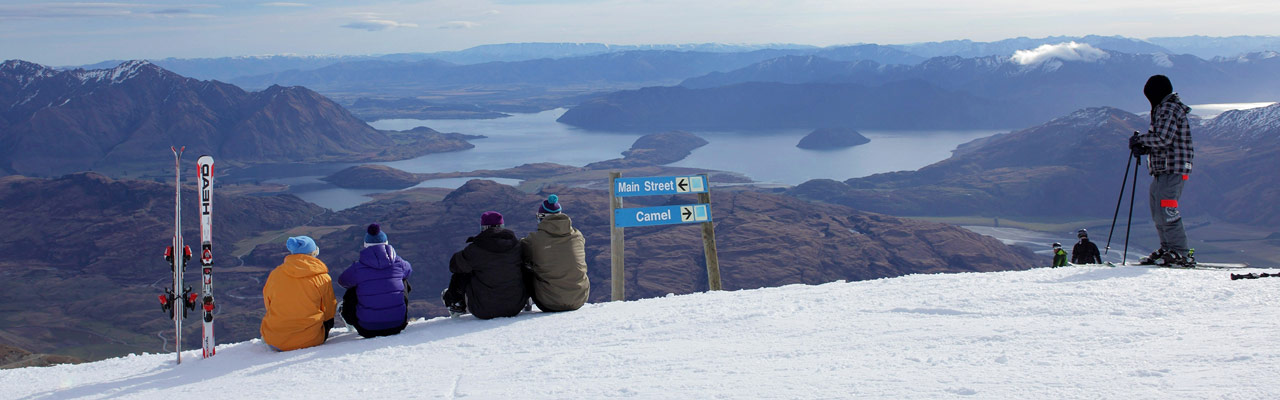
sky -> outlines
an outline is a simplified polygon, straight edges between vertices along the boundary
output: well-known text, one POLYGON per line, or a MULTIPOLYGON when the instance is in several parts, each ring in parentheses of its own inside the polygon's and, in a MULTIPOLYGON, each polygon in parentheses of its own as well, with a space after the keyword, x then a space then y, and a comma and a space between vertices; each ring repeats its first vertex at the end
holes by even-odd
POLYGON ((1020 36, 1033 37, 1098 34, 1134 37, 1266 35, 1280 34, 1274 21, 1280 18, 1280 2, 1249 0, 1222 2, 1175 0, 1153 1, 1117 0, 1087 0, 1064 2, 916 0, 880 1, 842 0, 561 0, 299 1, 279 2, 234 0, 201 2, 172 0, 154 0, 144 2, 0 1, 0 58, 26 60, 49 65, 78 65, 108 60, 213 57, 274 54, 378 54, 459 50, 482 44, 526 42, 591 42, 615 44, 672 44, 716 42, 737 44, 790 43, 824 46, 859 43, 893 44, 961 39, 991 41, 1020 36))

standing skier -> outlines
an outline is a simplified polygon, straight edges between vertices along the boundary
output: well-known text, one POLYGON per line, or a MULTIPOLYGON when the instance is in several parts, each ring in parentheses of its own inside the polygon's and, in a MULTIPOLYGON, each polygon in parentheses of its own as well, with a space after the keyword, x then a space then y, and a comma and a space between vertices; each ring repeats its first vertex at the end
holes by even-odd
POLYGON ((539 222, 536 231, 530 233, 521 240, 525 262, 529 269, 530 293, 539 309, 545 312, 577 310, 583 306, 589 297, 590 284, 587 275, 587 266, 585 258, 585 240, 581 232, 572 226, 572 221, 568 215, 564 214, 557 195, 553 194, 538 207, 535 214, 539 222))
POLYGON ((1062 247, 1060 243, 1056 242, 1052 244, 1053 255, 1054 255, 1052 267, 1054 268, 1067 266, 1067 253, 1062 247))
POLYGON ((367 226, 363 247, 358 259, 339 276, 338 284, 347 289, 343 297, 342 318, 364 338, 399 334, 407 325, 408 294, 411 289, 408 283, 412 270, 410 263, 401 258, 390 244, 386 234, 377 223, 367 226))
POLYGON ((289 237, 285 245, 290 253, 270 274, 263 288, 263 298, 266 311, 261 323, 260 332, 265 343, 280 351, 287 351, 319 345, 325 342, 329 331, 334 326, 334 317, 337 304, 327 266, 316 257, 320 251, 312 238, 305 236, 289 237))
POLYGON ((1164 75, 1152 75, 1144 86, 1144 93, 1152 107, 1150 114, 1150 128, 1148 133, 1131 136, 1129 146, 1135 155, 1148 155, 1148 169, 1153 178, 1149 191, 1149 200, 1153 221, 1160 239, 1160 248, 1141 261, 1145 264, 1173 265, 1194 263, 1193 259, 1188 258, 1189 250, 1181 216, 1178 209, 1178 202, 1192 168, 1193 150, 1189 121, 1187 117, 1190 108, 1181 102, 1178 94, 1174 92, 1170 80, 1164 75))
POLYGON ((1081 229, 1076 233, 1079 240, 1073 247, 1071 263, 1076 264, 1101 264, 1102 262, 1099 251, 1096 245, 1091 242, 1088 237, 1086 229, 1081 229))

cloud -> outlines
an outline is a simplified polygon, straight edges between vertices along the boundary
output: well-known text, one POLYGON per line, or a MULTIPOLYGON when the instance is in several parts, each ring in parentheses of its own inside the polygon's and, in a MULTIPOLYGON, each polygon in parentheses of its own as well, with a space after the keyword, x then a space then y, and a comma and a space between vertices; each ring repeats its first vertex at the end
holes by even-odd
POLYGON ((440 29, 470 29, 479 26, 479 24, 471 21, 450 21, 443 24, 438 27, 440 29))
POLYGON ((45 3, 41 4, 0 5, 0 19, 34 19, 57 18, 83 18, 129 16, 134 15, 134 9, 139 7, 135 5, 106 3, 45 3))
POLYGON ((309 4, 293 2, 267 2, 265 3, 259 3, 258 6, 273 7, 308 7, 309 4))
POLYGON ((1065 61, 1074 61, 1093 62, 1110 57, 1107 53, 1088 44, 1074 42, 1058 43, 1060 44, 1045 44, 1031 50, 1017 50, 1010 60, 1022 65, 1037 64, 1048 60, 1057 59, 1065 61))
POLYGON ((404 27, 417 27, 417 24, 409 23, 404 23, 385 19, 367 18, 362 20, 348 23, 340 26, 344 28, 356 29, 370 31, 379 31, 389 29, 404 27))
POLYGON ((47 3, 12 5, 0 5, 0 20, 28 20, 51 19, 96 18, 145 18, 168 17, 189 17, 198 18, 211 17, 211 15, 193 12, 191 8, 204 9, 218 8, 220 6, 205 4, 184 4, 182 8, 162 8, 157 4, 113 3, 86 3, 73 2, 69 3, 47 3))

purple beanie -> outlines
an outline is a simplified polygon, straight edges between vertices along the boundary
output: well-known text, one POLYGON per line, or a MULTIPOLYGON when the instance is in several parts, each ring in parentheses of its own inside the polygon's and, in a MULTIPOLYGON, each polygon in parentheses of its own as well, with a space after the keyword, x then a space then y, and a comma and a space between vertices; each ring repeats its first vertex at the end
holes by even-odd
POLYGON ((495 211, 486 211, 481 216, 481 226, 500 226, 504 224, 503 216, 499 213, 495 211))
POLYGON ((552 193, 539 207, 536 213, 539 214, 560 213, 562 210, 561 206, 558 202, 558 196, 552 193))

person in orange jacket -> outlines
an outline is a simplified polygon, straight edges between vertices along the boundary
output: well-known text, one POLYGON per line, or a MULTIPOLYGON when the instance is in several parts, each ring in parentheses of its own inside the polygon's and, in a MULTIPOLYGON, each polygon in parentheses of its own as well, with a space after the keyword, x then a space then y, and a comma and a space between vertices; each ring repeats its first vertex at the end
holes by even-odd
POLYGON ((263 295, 266 312, 259 327, 263 342, 280 351, 287 351, 319 345, 327 340, 329 330, 333 327, 337 303, 326 264, 316 258, 319 251, 313 239, 306 236, 289 237, 285 244, 291 254, 285 257, 284 262, 271 272, 263 288, 263 295))

